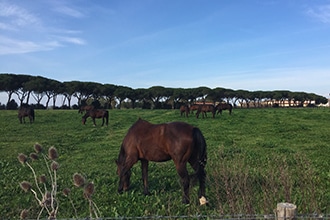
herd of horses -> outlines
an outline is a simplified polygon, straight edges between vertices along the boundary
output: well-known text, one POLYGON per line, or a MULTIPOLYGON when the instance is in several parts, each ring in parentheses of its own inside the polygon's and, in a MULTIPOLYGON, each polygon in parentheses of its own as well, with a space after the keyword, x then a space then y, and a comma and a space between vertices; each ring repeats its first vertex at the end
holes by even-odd
MULTIPOLYGON (((129 190, 130 184, 131 169, 136 162, 141 162, 143 190, 144 195, 149 195, 148 180, 148 167, 149 161, 158 162, 173 160, 183 189, 182 198, 182 202, 186 204, 190 203, 189 193, 190 183, 192 179, 198 179, 199 185, 198 197, 201 205, 207 204, 207 200, 205 194, 205 185, 206 175, 205 168, 207 160, 206 143, 205 139, 200 129, 184 122, 175 122, 158 124, 154 124, 139 118, 129 129, 122 142, 117 160, 116 161, 119 180, 118 193, 129 190), (187 167, 188 162, 194 171, 193 175, 189 175, 187 167)), ((230 115, 232 112, 232 104, 222 103, 217 105, 205 104, 185 105, 180 107, 181 116, 185 113, 186 117, 196 111, 197 119, 202 112, 203 119, 207 112, 211 112, 213 118, 224 110, 229 110, 230 115)), ((97 109, 90 105, 80 107, 78 113, 84 114, 82 117, 82 123, 85 124, 88 117, 92 118, 94 126, 96 126, 95 119, 102 118, 102 125, 108 125, 109 119, 109 110, 97 109)), ((25 117, 29 117, 31 124, 34 120, 34 109, 29 106, 21 106, 18 112, 18 117, 21 123, 25 122, 25 117)))
POLYGON ((221 115, 223 110, 228 110, 230 115, 232 112, 233 107, 231 104, 227 103, 220 103, 216 105, 210 104, 194 104, 190 106, 191 105, 182 105, 180 108, 180 112, 181 116, 185 115, 187 117, 190 115, 188 114, 193 114, 195 110, 197 111, 196 114, 196 118, 199 118, 199 115, 202 114, 202 118, 207 117, 207 114, 205 113, 209 112, 211 113, 213 118, 215 118, 215 115, 220 113, 221 115))

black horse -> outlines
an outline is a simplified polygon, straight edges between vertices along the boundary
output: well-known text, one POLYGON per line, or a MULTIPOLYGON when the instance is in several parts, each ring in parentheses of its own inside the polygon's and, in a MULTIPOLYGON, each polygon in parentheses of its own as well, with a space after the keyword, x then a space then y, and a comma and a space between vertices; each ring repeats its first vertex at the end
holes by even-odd
POLYGON ((25 117, 29 117, 30 123, 34 122, 35 118, 35 113, 33 108, 27 105, 23 106, 21 106, 18 111, 18 117, 21 124, 24 122, 25 124, 25 117))
POLYGON ((231 115, 233 107, 231 104, 227 103, 220 103, 215 107, 217 111, 217 115, 218 114, 220 113, 221 115, 223 110, 228 110, 230 115, 231 115))
POLYGON ((105 122, 107 127, 108 126, 109 118, 109 114, 108 110, 100 109, 92 109, 88 111, 87 111, 83 117, 82 115, 82 122, 85 126, 86 121, 88 117, 91 117, 93 122, 93 125, 96 126, 95 118, 102 118, 102 126, 103 126, 105 122))
POLYGON ((205 177, 206 179, 205 167, 207 159, 206 144, 203 134, 198 128, 183 122, 175 122, 160 124, 152 124, 144 120, 140 119, 132 125, 125 137, 121 146, 119 155, 116 161, 117 167, 117 172, 119 176, 119 183, 118 192, 129 190, 131 170, 132 166, 140 160, 142 167, 142 178, 144 186, 144 194, 149 195, 148 184, 148 165, 149 161, 160 162, 167 161, 173 159, 175 166, 183 187, 183 192, 182 203, 189 203, 189 192, 190 178, 186 164, 189 163, 195 172, 193 176, 198 178, 199 182, 199 190, 198 194, 201 204, 207 203, 205 196, 205 177))

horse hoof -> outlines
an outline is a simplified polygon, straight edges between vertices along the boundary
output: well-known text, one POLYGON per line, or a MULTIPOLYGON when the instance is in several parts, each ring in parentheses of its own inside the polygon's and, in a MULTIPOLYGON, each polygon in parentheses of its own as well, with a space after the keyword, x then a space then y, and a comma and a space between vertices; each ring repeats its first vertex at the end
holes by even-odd
POLYGON ((144 195, 147 196, 151 195, 152 194, 148 191, 149 192, 144 192, 144 195))

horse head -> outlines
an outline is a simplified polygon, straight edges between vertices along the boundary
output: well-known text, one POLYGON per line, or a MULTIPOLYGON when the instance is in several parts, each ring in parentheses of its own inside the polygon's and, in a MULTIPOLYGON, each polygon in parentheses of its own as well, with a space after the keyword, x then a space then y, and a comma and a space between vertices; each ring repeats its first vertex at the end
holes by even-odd
POLYGON ((82 119, 82 124, 85 125, 86 121, 87 118, 83 116, 82 119))
POLYGON ((130 181, 131 171, 129 170, 125 171, 124 165, 117 160, 116 159, 117 169, 117 173, 119 177, 119 182, 118 193, 123 193, 121 192, 126 191, 128 190, 130 185, 130 181))

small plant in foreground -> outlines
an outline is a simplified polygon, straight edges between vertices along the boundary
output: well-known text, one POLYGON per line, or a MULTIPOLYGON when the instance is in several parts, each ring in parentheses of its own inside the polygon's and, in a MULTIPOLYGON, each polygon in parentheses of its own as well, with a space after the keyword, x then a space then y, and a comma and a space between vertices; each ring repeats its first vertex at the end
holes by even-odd
MULTIPOLYGON (((27 181, 22 181, 19 186, 26 192, 30 192, 32 193, 40 208, 37 218, 38 219, 42 218, 42 214, 46 212, 48 219, 56 219, 57 217, 59 207, 58 192, 57 173, 60 166, 58 162, 56 161, 58 157, 58 153, 55 147, 49 147, 47 155, 43 153, 43 149, 40 144, 35 144, 34 148, 35 152, 30 154, 29 157, 21 152, 18 156, 19 162, 28 167, 32 171, 34 184, 27 181), (44 174, 37 176, 35 169, 31 166, 30 160, 35 161, 39 160, 39 156, 42 157, 46 166, 48 174, 44 174)), ((74 185, 80 187, 84 188, 84 196, 89 202, 90 218, 93 218, 93 213, 97 219, 100 212, 96 205, 93 201, 91 197, 94 192, 94 186, 93 182, 87 183, 83 177, 78 174, 74 174, 74 185)), ((70 196, 71 189, 65 188, 62 192, 64 196, 68 198, 72 206, 75 213, 75 217, 78 218, 77 211, 70 196)), ((20 218, 24 219, 28 218, 29 210, 25 209, 21 211, 20 218)))
POLYGON ((73 176, 73 181, 75 186, 83 189, 83 194, 85 199, 86 198, 88 200, 89 204, 90 218, 93 218, 93 213, 95 217, 95 218, 99 219, 100 212, 97 206, 93 200, 92 201, 92 196, 94 193, 94 183, 92 182, 87 182, 85 178, 81 175, 77 173, 76 172, 73 176))
MULTIPOLYGON (((32 184, 27 181, 20 182, 20 187, 26 192, 32 192, 38 204, 41 208, 39 213, 37 219, 39 219, 44 211, 46 211, 49 219, 55 219, 58 211, 58 201, 56 197, 57 195, 57 172, 59 168, 59 164, 55 161, 58 157, 57 151, 55 147, 50 147, 48 151, 48 155, 44 155, 42 147, 38 144, 34 145, 35 153, 31 153, 29 157, 24 154, 20 153, 18 156, 18 160, 24 165, 28 166, 32 172, 36 189, 33 188, 32 184), (30 163, 29 160, 35 161, 39 159, 39 154, 43 158, 48 171, 48 175, 50 179, 50 189, 47 188, 47 179, 45 174, 38 177, 34 169, 30 163)), ((28 210, 23 210, 21 213, 21 218, 26 218, 28 214, 28 210)))

